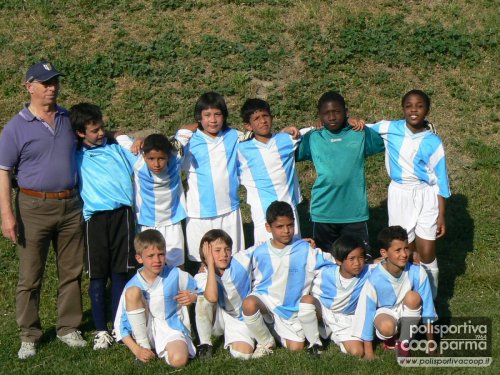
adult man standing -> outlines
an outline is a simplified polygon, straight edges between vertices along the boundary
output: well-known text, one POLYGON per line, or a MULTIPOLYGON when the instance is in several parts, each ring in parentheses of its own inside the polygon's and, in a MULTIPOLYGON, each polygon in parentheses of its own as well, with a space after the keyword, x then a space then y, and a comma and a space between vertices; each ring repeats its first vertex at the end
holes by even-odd
POLYGON ((49 62, 43 61, 31 66, 26 74, 25 86, 32 100, 4 127, 0 140, 0 204, 3 236, 18 243, 19 261, 19 277, 16 292, 16 320, 21 332, 21 346, 17 357, 24 359, 36 355, 36 344, 43 335, 39 315, 39 303, 42 278, 51 241, 56 254, 59 283, 57 306, 58 310, 57 337, 69 346, 76 347, 87 345, 77 329, 82 320, 81 275, 83 266, 82 203, 76 188, 77 176, 74 157, 77 141, 71 128, 68 112, 56 104, 59 88, 59 73, 49 62), (13 174, 17 175, 18 191, 16 198, 16 218, 13 213, 11 195, 13 174))

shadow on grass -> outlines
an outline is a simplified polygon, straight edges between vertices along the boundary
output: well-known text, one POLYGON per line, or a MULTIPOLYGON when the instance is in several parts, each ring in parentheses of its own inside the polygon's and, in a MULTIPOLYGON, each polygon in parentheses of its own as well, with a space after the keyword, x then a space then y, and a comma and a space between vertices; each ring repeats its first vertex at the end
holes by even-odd
MULTIPOLYGON (((445 237, 437 241, 437 256, 440 270, 438 295, 435 303, 438 316, 443 317, 450 317, 451 313, 449 303, 454 294, 456 281, 459 276, 465 273, 467 253, 473 251, 474 231, 474 222, 468 211, 468 198, 462 194, 454 194, 446 201, 446 217, 447 233, 445 237)), ((388 223, 387 208, 387 200, 384 200, 380 206, 370 209, 369 231, 371 242, 371 254, 374 258, 380 256, 376 241, 377 235, 388 223)))
POLYGON ((459 276, 465 273, 466 269, 466 261, 467 253, 472 252, 473 248, 475 227, 474 221, 468 211, 468 198, 462 194, 456 194, 447 199, 446 215, 447 233, 445 237, 437 242, 437 253, 440 271, 438 295, 436 305, 438 316, 445 317, 451 317, 451 312, 449 306, 449 302, 454 294, 456 281, 459 276))

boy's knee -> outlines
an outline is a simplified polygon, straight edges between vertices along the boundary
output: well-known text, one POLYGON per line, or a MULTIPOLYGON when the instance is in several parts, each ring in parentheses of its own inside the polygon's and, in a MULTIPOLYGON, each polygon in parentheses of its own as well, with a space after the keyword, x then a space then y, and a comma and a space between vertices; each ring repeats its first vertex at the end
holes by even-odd
POLYGON ((304 342, 299 342, 290 340, 286 340, 286 348, 291 351, 299 351, 304 349, 304 342))
POLYGON ((253 315, 257 312, 258 308, 258 301, 256 297, 252 296, 248 296, 243 302, 242 306, 243 312, 244 314, 248 316, 253 315))
POLYGON ((421 296, 416 292, 414 291, 410 291, 405 295, 404 302, 403 300, 404 305, 410 309, 414 310, 419 308, 421 306, 422 302, 421 296))
POLYGON ((395 320, 391 317, 387 315, 382 314, 376 318, 374 324, 376 328, 380 334, 386 337, 391 337, 395 335, 396 331, 396 324, 395 320))
POLYGON ((167 363, 171 366, 175 368, 178 368, 183 367, 187 364, 188 360, 188 356, 187 355, 183 353, 174 352, 172 353, 167 353, 167 363))
POLYGON ((360 358, 363 357, 364 353, 364 351, 362 345, 354 345, 356 346, 352 346, 348 351, 350 355, 360 358))
POLYGON ((134 309, 146 307, 143 301, 143 298, 141 288, 133 286, 135 287, 130 287, 125 290, 125 300, 127 308, 127 312, 134 309))

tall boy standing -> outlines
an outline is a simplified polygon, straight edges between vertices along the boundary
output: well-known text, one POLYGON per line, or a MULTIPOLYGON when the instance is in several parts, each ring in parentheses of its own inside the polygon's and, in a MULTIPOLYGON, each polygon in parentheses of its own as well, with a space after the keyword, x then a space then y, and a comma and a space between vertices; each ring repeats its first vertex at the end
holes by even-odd
POLYGON ((313 224, 313 237, 318 247, 326 251, 331 249, 333 243, 341 234, 346 234, 361 238, 367 247, 369 242, 367 223, 369 216, 364 167, 365 163, 365 157, 380 152, 384 151, 384 144, 380 136, 372 131, 355 132, 347 121, 347 110, 344 98, 339 93, 331 91, 322 95, 318 103, 318 109, 319 117, 324 127, 319 130, 313 130, 304 136, 298 150, 297 160, 312 160, 316 170, 317 176, 311 192, 311 206, 310 211, 313 224))
POLYGON ((81 102, 70 109, 71 124, 82 144, 76 155, 76 160, 78 169, 80 194, 84 202, 83 214, 85 222, 86 256, 85 260, 90 281, 89 288, 93 319, 97 333, 94 340, 94 350, 108 348, 113 340, 107 329, 106 310, 106 286, 108 278, 111 278, 111 304, 113 321, 118 305, 120 296, 128 278, 127 274, 129 270, 135 268, 133 241, 135 230, 134 216, 131 208, 133 204, 132 167, 137 157, 117 144, 110 143, 105 136, 101 111, 97 106, 81 102))
POLYGON ((289 203, 294 211, 295 223, 295 233, 300 236, 300 230, 299 219, 296 207, 302 201, 295 165, 295 152, 300 140, 296 140, 289 134, 283 132, 272 134, 271 129, 273 121, 270 106, 266 101, 259 99, 248 99, 241 108, 241 115, 246 129, 253 132, 254 137, 238 144, 238 170, 241 184, 247 189, 247 202, 251 208, 252 219, 254 226, 254 243, 258 244, 267 241, 271 235, 266 229, 265 213, 270 204, 275 201, 283 201, 289 203))

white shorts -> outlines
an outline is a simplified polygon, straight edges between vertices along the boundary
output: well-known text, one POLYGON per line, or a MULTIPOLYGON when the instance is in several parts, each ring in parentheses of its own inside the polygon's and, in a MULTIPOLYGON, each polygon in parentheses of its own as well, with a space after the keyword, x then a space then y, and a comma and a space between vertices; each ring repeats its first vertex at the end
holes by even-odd
POLYGON ((188 256, 190 260, 200 262, 201 260, 199 252, 201 239, 209 230, 216 229, 221 229, 227 232, 233 241, 233 254, 244 249, 244 236, 240 209, 237 209, 229 213, 220 216, 209 218, 186 218, 186 234, 188 250, 188 256))
POLYGON ((289 340, 297 342, 305 342, 305 336, 303 331, 302 326, 298 318, 298 313, 295 313, 291 318, 287 319, 282 318, 282 317, 274 312, 275 304, 269 299, 267 295, 264 295, 252 293, 250 295, 257 297, 266 307, 270 314, 274 320, 274 329, 277 335, 280 337, 285 347, 284 339, 289 340))
POLYGON ((167 265, 172 266, 180 266, 184 264, 184 234, 183 234, 181 222, 175 224, 156 227, 151 227, 140 225, 138 225, 139 231, 142 232, 148 229, 154 229, 159 231, 163 236, 165 240, 166 244, 166 261, 167 265))
POLYGON ((215 322, 213 329, 213 334, 216 336, 224 335, 224 348, 227 349, 233 342, 244 342, 248 344, 254 349, 254 341, 250 332, 245 323, 232 316, 219 306, 217 305, 215 322))
MULTIPOLYGON (((254 245, 259 245, 263 243, 272 238, 272 234, 268 232, 265 225, 265 221, 261 224, 256 225, 254 222, 254 245)), ((292 207, 295 219, 294 225, 295 235, 296 236, 300 237, 300 227, 299 216, 296 207, 292 205, 292 207)))
MULTIPOLYGON (((403 312, 403 303, 402 303, 397 306, 391 308, 383 307, 377 309, 375 314, 374 321, 381 314, 386 314, 394 318, 396 322, 396 329, 395 334, 397 334, 398 324, 403 312)), ((382 340, 385 340, 390 338, 383 335, 375 328, 375 331, 378 338, 382 340)))
POLYGON ((409 244, 415 240, 415 236, 427 240, 436 240, 437 220, 439 212, 437 193, 437 186, 430 186, 426 184, 422 184, 417 186, 400 184, 393 181, 389 184, 388 195, 388 206, 389 226, 399 225, 407 230, 409 244))
POLYGON ((157 354, 159 358, 168 358, 166 348, 167 344, 174 341, 183 341, 187 345, 189 356, 190 358, 194 358, 196 354, 196 349, 190 337, 185 335, 182 331, 175 330, 168 326, 167 322, 163 319, 155 318, 150 314, 148 314, 147 331, 148 339, 152 347, 156 349, 157 354))
POLYGON ((321 304, 322 312, 322 316, 324 324, 324 328, 319 330, 321 335, 324 339, 331 335, 331 341, 340 346, 341 343, 347 341, 361 341, 361 339, 353 336, 352 333, 353 325, 353 321, 354 315, 348 315, 341 313, 337 313, 333 312, 322 305, 321 304))

